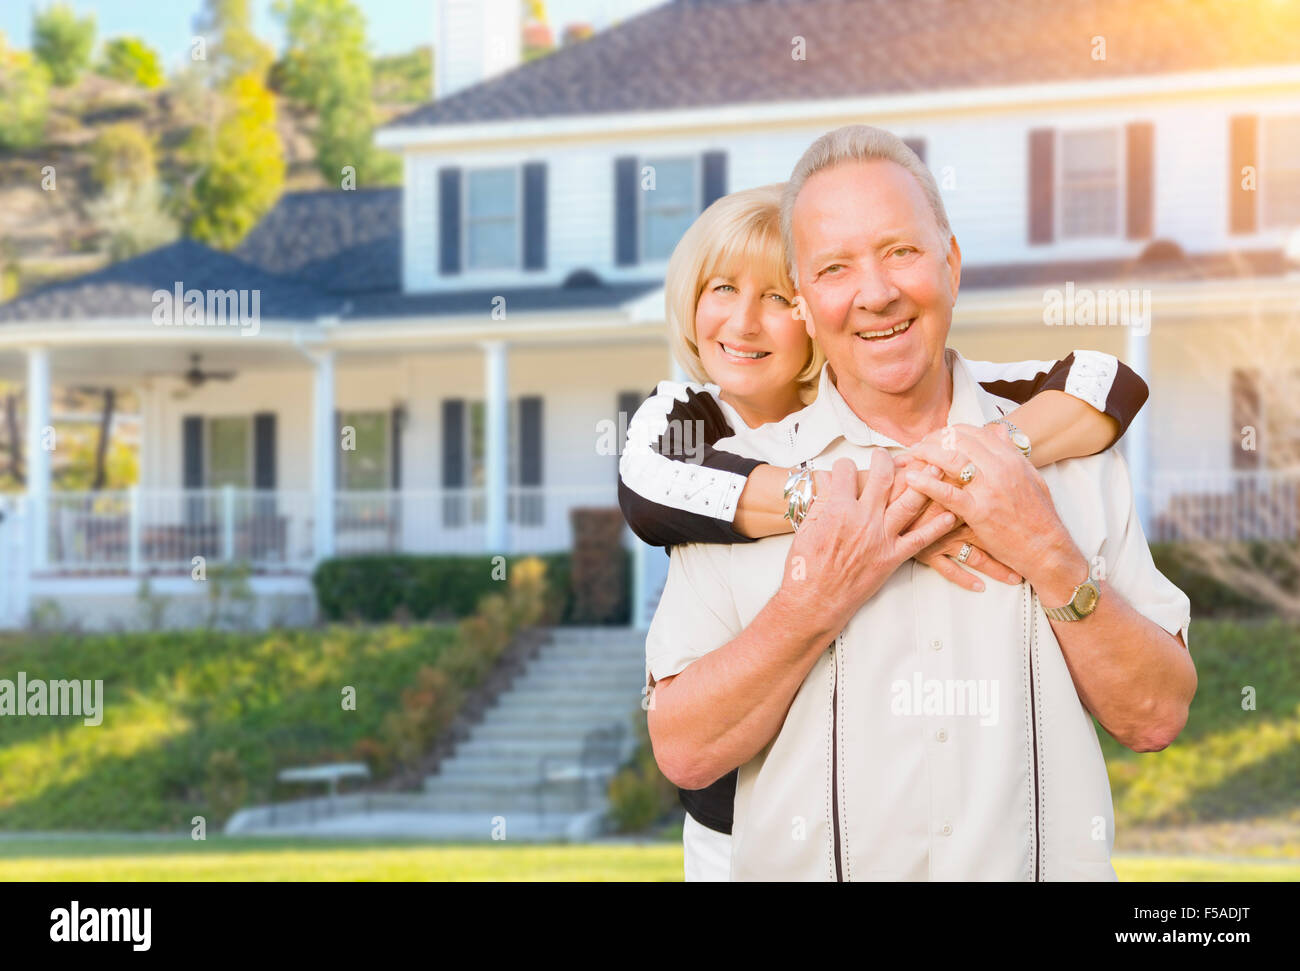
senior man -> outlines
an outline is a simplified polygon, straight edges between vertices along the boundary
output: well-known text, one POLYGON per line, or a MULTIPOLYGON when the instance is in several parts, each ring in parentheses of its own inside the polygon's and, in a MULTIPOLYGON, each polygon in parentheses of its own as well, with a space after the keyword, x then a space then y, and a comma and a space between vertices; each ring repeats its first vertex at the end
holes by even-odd
POLYGON ((656 759, 670 781, 700 789, 739 765, 732 857, 732 879, 805 880, 1112 880, 1113 813, 1104 762, 1089 712, 1126 747, 1145 752, 1168 746, 1184 726, 1197 679, 1186 645, 1189 600, 1155 569, 1139 524, 1125 464, 1115 451, 1059 463, 1038 473, 1024 456, 1024 437, 994 422, 1013 405, 984 392, 946 341, 960 278, 961 254, 930 171, 894 135, 866 126, 851 126, 825 135, 803 155, 789 182, 782 216, 803 318, 828 355, 815 403, 779 423, 740 430, 717 446, 791 467, 796 494, 806 480, 798 466, 832 470, 830 489, 813 500, 796 532, 747 544, 693 544, 674 548, 667 583, 647 639, 647 675, 653 691, 648 717, 656 759), (980 547, 1018 571, 1024 582, 974 592, 957 587, 910 557, 960 516, 980 547), (918 460, 897 484, 889 452, 910 446, 918 460), (916 518, 927 498, 951 511, 928 523, 916 518), (860 495, 855 484, 858 466, 872 470, 860 495))

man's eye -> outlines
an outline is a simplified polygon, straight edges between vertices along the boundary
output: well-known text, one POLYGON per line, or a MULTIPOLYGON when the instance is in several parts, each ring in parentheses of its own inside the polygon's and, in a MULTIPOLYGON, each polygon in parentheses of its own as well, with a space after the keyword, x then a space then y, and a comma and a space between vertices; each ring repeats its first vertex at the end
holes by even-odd
POLYGON ((832 274, 843 268, 841 264, 831 264, 819 271, 819 275, 832 274))
POLYGON ((906 246, 899 247, 892 251, 891 255, 895 255, 896 256, 900 254, 909 255, 916 252, 915 247, 906 246))

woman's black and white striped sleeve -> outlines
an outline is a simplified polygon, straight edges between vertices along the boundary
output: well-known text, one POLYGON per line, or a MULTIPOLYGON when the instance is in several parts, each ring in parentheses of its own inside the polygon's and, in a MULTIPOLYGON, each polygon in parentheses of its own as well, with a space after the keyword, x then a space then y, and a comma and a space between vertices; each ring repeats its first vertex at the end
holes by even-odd
POLYGON ((661 381, 654 394, 641 405, 629 423, 627 439, 619 464, 619 502, 631 530, 647 544, 665 547, 688 542, 736 543, 754 541, 735 530, 733 522, 739 498, 749 475, 762 462, 712 447, 716 442, 734 434, 709 388, 701 384, 661 381))
POLYGON ((1112 355, 1090 350, 1076 350, 1060 361, 987 362, 967 360, 973 376, 987 392, 1022 404, 1043 391, 1058 390, 1073 396, 1115 419, 1119 425, 1118 437, 1122 436, 1147 400, 1149 392, 1146 383, 1136 372, 1112 355))

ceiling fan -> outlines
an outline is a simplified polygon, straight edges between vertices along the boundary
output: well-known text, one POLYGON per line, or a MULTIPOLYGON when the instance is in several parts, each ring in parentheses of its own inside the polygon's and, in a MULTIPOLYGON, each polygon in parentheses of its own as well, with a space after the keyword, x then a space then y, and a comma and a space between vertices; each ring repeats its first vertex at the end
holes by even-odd
POLYGON ((172 397, 178 399, 188 397, 189 392, 203 386, 208 380, 229 381, 236 377, 236 371, 205 371, 201 366, 201 354, 195 353, 190 355, 191 366, 181 374, 181 378, 188 387, 188 391, 184 389, 172 392, 172 397))

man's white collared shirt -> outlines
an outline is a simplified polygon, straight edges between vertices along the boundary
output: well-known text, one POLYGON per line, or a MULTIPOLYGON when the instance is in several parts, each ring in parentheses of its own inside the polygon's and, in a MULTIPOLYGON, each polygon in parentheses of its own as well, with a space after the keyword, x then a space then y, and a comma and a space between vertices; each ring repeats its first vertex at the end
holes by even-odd
MULTIPOLYGON (((825 650, 796 694, 780 732, 753 760, 740 767, 733 832, 732 879, 789 880, 1112 880, 1113 813, 1106 771, 1091 717, 1083 707, 1043 608, 1030 586, 988 582, 982 593, 963 590, 913 559, 898 569, 825 650)), ((745 544, 691 544, 673 548, 667 583, 647 638, 647 675, 652 682, 679 673, 698 658, 738 637, 780 587, 792 533, 745 544)), ((1118 452, 1107 452, 1041 469, 1063 521, 1080 549, 1102 569, 1111 589, 1168 632, 1186 634, 1191 609, 1187 597, 1156 570, 1136 515, 1126 467, 1118 452)), ((899 447, 853 414, 823 369, 815 403, 779 422, 751 429, 727 408, 736 435, 716 446, 785 467, 806 459, 819 470, 846 456, 865 469, 873 446, 899 447)), ((957 353, 948 351, 954 381, 949 423, 981 424, 1016 406, 979 388, 957 353)))

